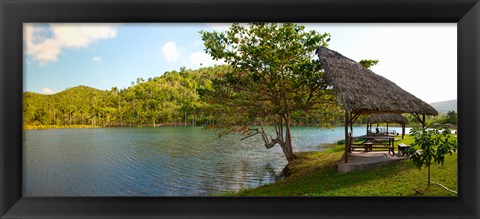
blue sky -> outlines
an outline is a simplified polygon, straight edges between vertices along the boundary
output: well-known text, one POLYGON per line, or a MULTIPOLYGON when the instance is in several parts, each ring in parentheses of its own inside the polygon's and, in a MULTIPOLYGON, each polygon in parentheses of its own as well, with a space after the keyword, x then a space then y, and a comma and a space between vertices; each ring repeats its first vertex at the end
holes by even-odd
MULTIPOLYGON (((198 30, 219 31, 226 30, 230 24, 197 24, 24 24, 24 90, 47 94, 55 93, 71 87, 84 85, 106 90, 112 87, 124 88, 140 77, 145 79, 162 75, 165 71, 178 70, 183 66, 193 69, 199 68, 201 62, 205 67, 221 63, 212 60, 204 51, 204 47, 198 30)), ((332 36, 329 47, 354 60, 369 59, 379 59, 380 63, 372 68, 374 72, 387 78, 414 95, 427 102, 443 101, 457 98, 457 38, 456 24, 303 24, 309 29, 314 29, 322 33, 327 31, 332 36)))

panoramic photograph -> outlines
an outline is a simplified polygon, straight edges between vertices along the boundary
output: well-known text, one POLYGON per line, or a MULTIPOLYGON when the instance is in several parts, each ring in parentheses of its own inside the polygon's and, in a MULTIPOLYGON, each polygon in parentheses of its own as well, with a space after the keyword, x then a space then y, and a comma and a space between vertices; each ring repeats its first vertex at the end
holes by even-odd
POLYGON ((458 196, 457 88, 457 23, 374 24, 322 23, 93 23, 23 23, 23 197, 127 196, 200 196, 204 197, 259 196, 283 197, 302 196, 458 196))

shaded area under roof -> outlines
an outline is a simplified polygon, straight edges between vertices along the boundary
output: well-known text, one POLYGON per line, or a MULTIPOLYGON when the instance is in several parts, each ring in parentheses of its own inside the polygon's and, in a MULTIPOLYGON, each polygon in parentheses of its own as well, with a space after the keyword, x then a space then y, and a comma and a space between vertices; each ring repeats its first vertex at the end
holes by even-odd
POLYGON ((363 120, 364 125, 365 124, 382 123, 393 123, 406 124, 409 122, 408 121, 405 117, 400 114, 394 114, 390 113, 388 114, 373 114, 363 120))
POLYGON ((337 96, 337 103, 344 105, 346 111, 365 114, 378 113, 413 113, 429 115, 438 115, 438 113, 433 107, 401 88, 391 81, 379 75, 364 67, 360 64, 344 56, 337 52, 323 47, 321 47, 316 51, 326 75, 326 80, 333 88, 337 96))

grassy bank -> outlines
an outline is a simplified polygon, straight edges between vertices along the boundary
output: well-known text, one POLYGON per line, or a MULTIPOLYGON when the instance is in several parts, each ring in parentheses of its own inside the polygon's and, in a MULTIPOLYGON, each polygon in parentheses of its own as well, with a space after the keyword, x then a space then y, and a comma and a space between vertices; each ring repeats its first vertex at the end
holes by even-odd
MULTIPOLYGON (((344 145, 333 145, 329 150, 321 152, 315 152, 297 153, 298 159, 289 165, 289 171, 291 175, 282 180, 275 183, 266 185, 251 189, 245 189, 235 193, 223 194, 229 196, 339 196, 456 196, 457 194, 450 192, 443 188, 434 184, 427 188, 427 174, 426 169, 417 169, 410 160, 404 160, 372 169, 341 174, 337 174, 337 165, 343 153, 344 145)), ((453 156, 447 155, 444 166, 434 164, 431 169, 432 182, 436 182, 441 184, 454 191, 457 191, 457 157, 455 153, 453 156)), ((410 136, 406 135, 404 140, 395 141, 395 145, 402 143, 410 144, 412 140, 410 136)))

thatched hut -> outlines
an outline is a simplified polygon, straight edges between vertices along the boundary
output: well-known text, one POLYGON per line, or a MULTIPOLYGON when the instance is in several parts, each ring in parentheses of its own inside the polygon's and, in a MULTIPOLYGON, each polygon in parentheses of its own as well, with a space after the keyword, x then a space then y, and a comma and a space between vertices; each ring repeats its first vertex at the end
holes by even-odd
POLYGON ((372 124, 377 124, 377 128, 379 123, 386 123, 387 125, 387 134, 388 132, 388 124, 391 123, 397 123, 401 125, 402 129, 402 139, 404 138, 405 132, 405 126, 408 122, 408 121, 405 117, 400 114, 388 113, 384 113, 386 114, 373 114, 363 120, 363 124, 367 124, 367 134, 372 132, 371 127, 372 129, 372 124))
MULTIPOLYGON (((425 126, 425 115, 438 115, 438 113, 433 107, 404 90, 394 83, 383 77, 364 67, 359 63, 344 56, 337 52, 323 47, 319 47, 316 52, 325 71, 325 76, 326 80, 332 87, 337 97, 337 102, 345 107, 345 133, 346 145, 345 154, 346 156, 350 145, 348 130, 348 126, 352 132, 352 125, 358 118, 362 114, 387 113, 411 113, 425 126)), ((349 159, 345 156, 345 163, 349 159)))

